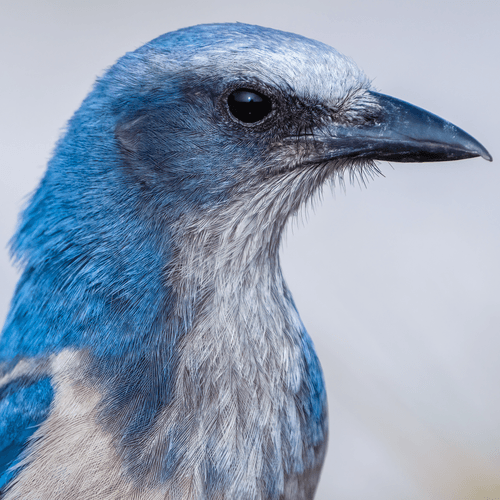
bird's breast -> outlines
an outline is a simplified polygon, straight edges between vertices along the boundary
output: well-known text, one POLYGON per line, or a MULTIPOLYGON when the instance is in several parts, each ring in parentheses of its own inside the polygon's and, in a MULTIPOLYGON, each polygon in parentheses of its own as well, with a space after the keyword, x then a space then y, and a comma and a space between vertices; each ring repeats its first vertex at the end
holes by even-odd
POLYGON ((214 489, 223 488, 228 498, 246 498, 246 492, 253 491, 255 499, 278 499, 288 489, 289 493, 285 498, 310 498, 322 464, 326 434, 326 399, 320 366, 310 340, 290 299, 286 298, 285 290, 274 289, 266 285, 229 291, 221 286, 198 312, 192 328, 180 342, 173 401, 162 412, 155 424, 151 444, 161 432, 168 435, 154 455, 173 453, 180 458, 172 467, 172 481, 182 484, 189 483, 190 490, 207 493, 207 474, 213 478, 214 489))

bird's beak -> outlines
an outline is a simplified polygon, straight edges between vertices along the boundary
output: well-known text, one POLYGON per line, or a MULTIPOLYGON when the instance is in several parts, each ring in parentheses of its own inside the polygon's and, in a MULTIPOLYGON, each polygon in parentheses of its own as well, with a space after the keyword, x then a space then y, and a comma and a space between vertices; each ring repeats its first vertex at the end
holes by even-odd
POLYGON ((480 143, 461 129, 433 114, 406 102, 380 93, 369 91, 370 96, 374 101, 376 111, 372 119, 366 124, 354 124, 330 125, 314 134, 315 150, 314 156, 319 155, 311 162, 332 160, 338 158, 354 158, 403 162, 423 162, 446 161, 469 158, 480 156, 491 162, 493 158, 480 143))

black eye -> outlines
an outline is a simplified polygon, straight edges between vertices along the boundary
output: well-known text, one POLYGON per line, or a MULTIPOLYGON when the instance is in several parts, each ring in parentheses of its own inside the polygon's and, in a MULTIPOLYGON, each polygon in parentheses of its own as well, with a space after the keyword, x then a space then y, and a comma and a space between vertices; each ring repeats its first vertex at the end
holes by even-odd
POLYGON ((237 89, 229 95, 228 100, 229 109, 232 115, 239 120, 245 123, 255 123, 265 118, 272 110, 272 102, 270 98, 254 90, 244 89, 237 89))

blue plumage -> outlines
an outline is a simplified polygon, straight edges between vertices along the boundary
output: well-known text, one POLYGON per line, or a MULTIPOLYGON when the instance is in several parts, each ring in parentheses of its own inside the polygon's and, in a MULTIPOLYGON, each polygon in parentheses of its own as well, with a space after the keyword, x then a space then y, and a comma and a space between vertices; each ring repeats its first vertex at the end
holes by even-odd
POLYGON ((3 385, 0 394, 0 435, 2 439, 0 453, 0 489, 13 476, 13 472, 9 472, 8 468, 20 457, 28 439, 40 424, 44 421, 48 414, 53 395, 53 390, 48 377, 35 382, 31 377, 21 376, 3 385))
POLYGON ((326 181, 348 170, 373 168, 373 159, 400 161, 437 160, 489 155, 471 136, 436 117, 423 130, 421 110, 370 90, 370 83, 354 63, 326 45, 295 35, 243 24, 197 26, 164 35, 120 59, 98 81, 71 120, 56 147, 44 178, 23 215, 11 248, 24 267, 0 341, 0 469, 3 498, 198 499, 304 499, 313 497, 327 445, 326 396, 319 362, 281 274, 278 251, 285 222, 326 181), (415 137, 396 136, 401 114, 410 117, 415 137))

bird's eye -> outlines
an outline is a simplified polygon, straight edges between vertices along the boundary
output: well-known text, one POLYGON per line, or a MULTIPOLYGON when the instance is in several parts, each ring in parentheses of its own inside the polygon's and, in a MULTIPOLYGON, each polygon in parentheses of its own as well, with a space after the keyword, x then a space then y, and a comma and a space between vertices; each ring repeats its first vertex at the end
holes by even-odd
POLYGON ((228 104, 231 114, 240 121, 246 123, 255 123, 264 119, 272 110, 272 102, 270 98, 254 90, 244 89, 244 88, 233 91, 228 97, 228 104))

